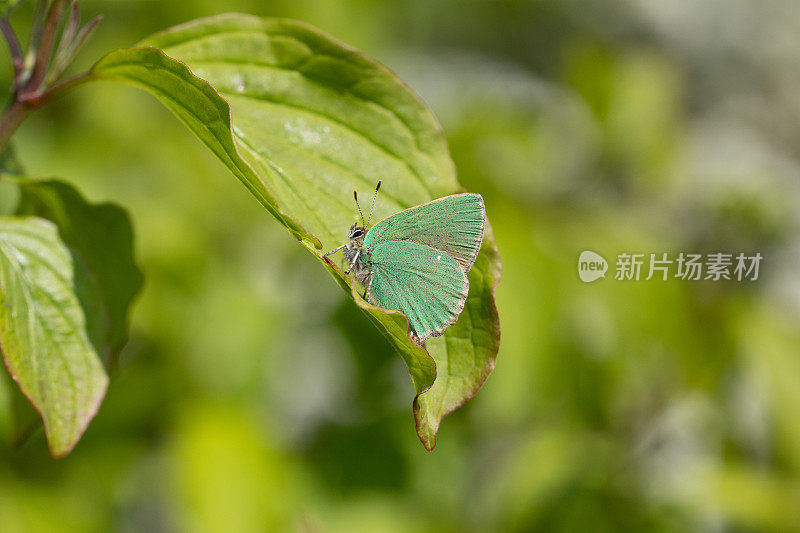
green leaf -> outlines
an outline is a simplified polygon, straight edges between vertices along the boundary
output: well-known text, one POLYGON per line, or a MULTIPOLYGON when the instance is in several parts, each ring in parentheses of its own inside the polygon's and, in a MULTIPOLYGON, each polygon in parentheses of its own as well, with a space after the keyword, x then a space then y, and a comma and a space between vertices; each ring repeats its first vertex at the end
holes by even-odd
POLYGON ((375 210, 375 220, 429 200, 461 191, 441 128, 422 100, 388 69, 354 49, 308 25, 295 21, 231 14, 195 21, 157 34, 142 44, 155 47, 121 50, 107 55, 93 69, 94 78, 130 82, 151 92, 170 109, 212 150, 278 220, 316 256, 402 355, 409 369, 417 394, 414 404, 418 433, 426 448, 432 449, 440 420, 476 393, 494 365, 500 336, 493 290, 499 278, 499 260, 491 231, 487 232, 479 257, 470 274, 471 292, 461 319, 440 338, 427 342, 427 351, 409 340, 407 319, 401 314, 372 307, 359 296, 357 285, 334 264, 321 256, 319 248, 331 249, 342 243, 357 214, 351 201, 353 188, 368 194, 379 178, 384 181, 375 210))
POLYGON ((40 181, 32 180, 19 180, 22 196, 19 214, 33 214, 56 223, 61 238, 70 250, 75 270, 76 292, 85 313, 89 337, 96 351, 107 364, 113 365, 120 351, 127 342, 130 305, 143 284, 143 275, 136 265, 133 254, 133 232, 128 215, 122 208, 111 204, 89 204, 71 185, 55 180, 40 181))
POLYGON ((107 55, 93 67, 94 79, 109 79, 127 82, 150 91, 188 127, 233 173, 268 211, 287 227, 297 239, 307 239, 320 248, 321 243, 287 215, 279 210, 275 199, 262 180, 240 156, 232 136, 230 110, 213 87, 192 75, 185 65, 166 57, 161 51, 151 48, 120 50, 107 55))
POLYGON ((85 331, 86 319, 75 292, 74 272, 69 251, 59 238, 56 226, 50 222, 34 217, 1 217, 0 222, 0 348, 9 373, 42 416, 51 453, 57 457, 67 454, 75 445, 100 406, 109 380, 85 331))
MULTIPOLYGON (((117 356, 127 340, 130 304, 142 285, 142 274, 136 266, 133 258, 131 225, 125 212, 119 207, 108 204, 91 205, 70 185, 55 180, 39 181, 18 177, 11 180, 0 181, 0 186, 11 185, 19 189, 21 197, 17 211, 18 215, 34 215, 55 222, 61 239, 69 249, 74 276, 74 288, 86 321, 85 330, 96 352, 109 366, 113 366, 117 356)), ((29 401, 14 387, 9 390, 8 401, 3 411, 8 419, 3 432, 13 444, 23 443, 38 425, 40 418, 29 401)))

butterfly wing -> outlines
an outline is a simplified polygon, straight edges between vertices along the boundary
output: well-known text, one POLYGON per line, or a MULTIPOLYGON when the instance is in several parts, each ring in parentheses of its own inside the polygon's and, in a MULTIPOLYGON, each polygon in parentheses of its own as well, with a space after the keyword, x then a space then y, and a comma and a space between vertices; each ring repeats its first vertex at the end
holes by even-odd
POLYGON ((484 232, 485 212, 483 200, 480 195, 472 193, 464 193, 444 197, 397 213, 378 222, 368 232, 364 241, 364 247, 369 250, 378 245, 390 241, 412 241, 444 252, 455 260, 465 272, 469 271, 480 248, 484 232))
POLYGON ((439 334, 448 326, 455 322, 464 307, 469 285, 465 272, 456 260, 445 253, 426 245, 407 241, 387 241, 377 245, 371 250, 372 276, 369 294, 382 308, 401 311, 408 319, 411 329, 420 340, 439 334))

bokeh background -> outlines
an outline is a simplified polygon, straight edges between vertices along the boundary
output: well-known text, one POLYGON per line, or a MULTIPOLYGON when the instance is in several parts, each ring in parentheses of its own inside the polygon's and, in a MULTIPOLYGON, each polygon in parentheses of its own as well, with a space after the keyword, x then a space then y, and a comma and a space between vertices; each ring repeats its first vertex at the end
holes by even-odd
POLYGON ((442 122, 463 186, 484 195, 505 267, 497 298, 503 334, 496 368, 479 395, 443 422, 436 451, 426 453, 415 435, 411 411, 412 387, 400 359, 332 280, 182 125, 146 93, 114 83, 89 85, 33 115, 16 135, 17 151, 32 175, 65 177, 95 201, 113 200, 129 210, 136 228, 138 257, 148 281, 133 311, 132 337, 102 408, 75 451, 64 460, 50 460, 41 430, 19 449, 0 448, 0 527, 1 531, 367 531, 800 531, 800 240, 800 12, 791 0, 584 0, 390 0, 225 0, 83 0, 83 13, 107 17, 81 57, 84 64, 173 24, 229 10, 308 21, 387 64, 421 94, 442 122), (620 252, 760 252, 764 257, 757 282, 614 281, 579 282, 576 257, 587 248, 612 261, 620 252))

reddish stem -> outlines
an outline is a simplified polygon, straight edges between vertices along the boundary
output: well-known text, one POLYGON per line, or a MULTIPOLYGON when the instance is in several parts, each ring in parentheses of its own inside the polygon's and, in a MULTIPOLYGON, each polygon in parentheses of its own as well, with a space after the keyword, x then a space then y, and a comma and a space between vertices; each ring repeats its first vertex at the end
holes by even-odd
POLYGON ((12 61, 15 75, 14 79, 15 83, 14 89, 16 89, 16 84, 21 77, 24 66, 24 61, 22 49, 19 41, 8 19, 3 17, 4 18, 0 18, 0 29, 7 43, 12 61))
POLYGON ((23 92, 36 93, 45 77, 53 50, 57 31, 65 0, 54 0, 50 8, 42 35, 38 46, 36 58, 30 80, 26 84, 23 92))

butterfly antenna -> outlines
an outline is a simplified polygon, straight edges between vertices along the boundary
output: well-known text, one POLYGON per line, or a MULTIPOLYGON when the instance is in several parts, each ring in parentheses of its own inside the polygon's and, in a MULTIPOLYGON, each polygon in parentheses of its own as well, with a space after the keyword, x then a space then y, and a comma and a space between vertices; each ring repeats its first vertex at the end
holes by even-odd
POLYGON ((377 184, 375 189, 371 206, 368 218, 366 223, 364 227, 366 228, 368 225, 370 220, 373 213, 374 208, 377 195, 379 189, 381 184, 381 183, 380 179, 377 184))
POLYGON ((366 227, 366 223, 364 221, 363 213, 358 202, 357 193, 355 189, 354 192, 354 199, 362 220, 362 224, 366 227))

